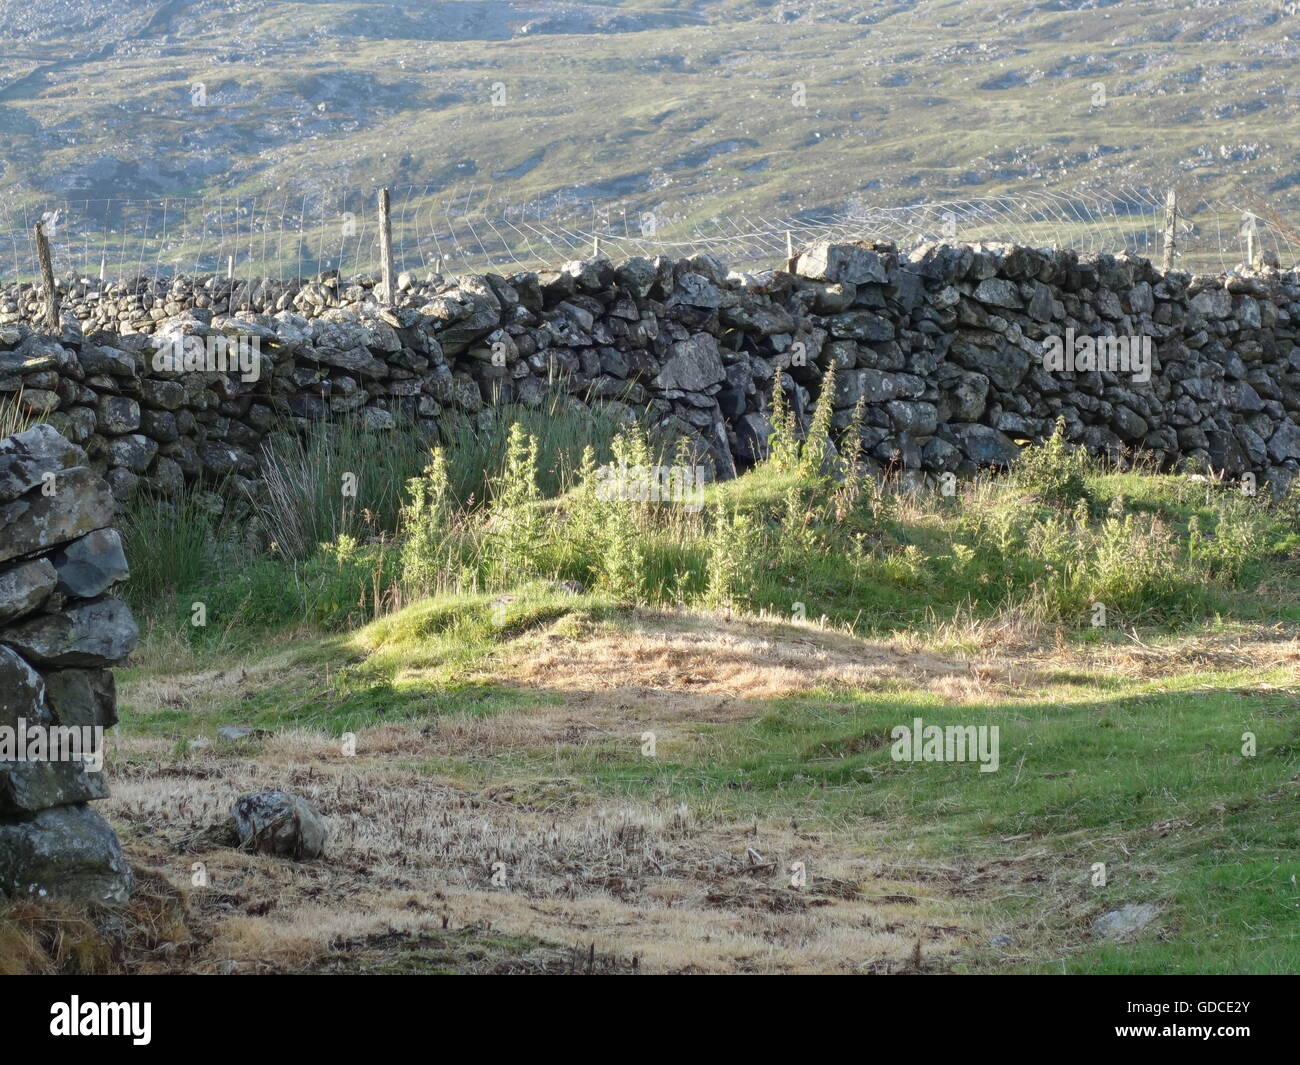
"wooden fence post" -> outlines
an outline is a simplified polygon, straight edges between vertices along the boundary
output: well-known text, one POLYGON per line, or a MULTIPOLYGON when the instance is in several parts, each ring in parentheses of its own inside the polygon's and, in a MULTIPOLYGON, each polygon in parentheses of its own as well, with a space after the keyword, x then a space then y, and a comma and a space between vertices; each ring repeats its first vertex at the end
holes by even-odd
POLYGON ((389 189, 385 187, 379 190, 378 199, 380 222, 380 239, 382 302, 392 304, 395 300, 395 288, 394 284, 390 202, 389 189))
POLYGON ((42 283, 45 294, 45 325, 48 330, 56 334, 60 332, 59 308, 50 248, 45 232, 43 222, 37 222, 35 228, 35 240, 42 283))
POLYGON ((1170 188, 1167 193, 1166 202, 1166 212, 1162 264, 1162 272, 1166 274, 1172 270, 1176 244, 1177 196, 1175 188, 1170 188))

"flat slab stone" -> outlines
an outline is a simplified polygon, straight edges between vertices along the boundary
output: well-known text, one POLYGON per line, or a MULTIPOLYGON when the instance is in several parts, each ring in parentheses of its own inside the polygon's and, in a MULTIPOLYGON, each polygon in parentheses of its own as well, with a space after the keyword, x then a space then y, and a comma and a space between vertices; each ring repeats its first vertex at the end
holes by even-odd
POLYGON ((55 666, 109 666, 126 657, 134 647, 138 636, 138 628, 129 607, 120 600, 108 596, 72 603, 55 612, 36 615, 1 633, 0 638, 33 664, 55 666))
POLYGON ((0 440, 0 503, 13 500, 43 483, 45 476, 72 467, 83 466, 86 461, 85 451, 69 441, 50 425, 40 424, 0 440))
POLYGON ((109 526, 114 518, 114 500, 107 482, 90 468, 82 466, 61 471, 54 476, 52 493, 48 494, 42 488, 34 488, 21 497, 0 504, 0 562, 20 557, 79 538, 92 531, 109 526))

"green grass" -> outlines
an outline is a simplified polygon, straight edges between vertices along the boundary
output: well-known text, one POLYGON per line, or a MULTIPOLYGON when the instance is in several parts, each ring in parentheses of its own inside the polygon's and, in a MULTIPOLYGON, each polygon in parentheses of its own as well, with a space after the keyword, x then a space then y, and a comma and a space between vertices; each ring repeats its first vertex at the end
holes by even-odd
POLYGON ((496 650, 511 639, 567 616, 595 621, 617 615, 617 607, 600 598, 570 595, 541 586, 522 589, 507 601, 487 594, 447 596, 426 600, 346 634, 277 632, 272 655, 266 649, 267 630, 241 633, 239 644, 215 638, 197 645, 176 640, 161 617, 151 620, 135 666, 120 671, 125 685, 136 685, 184 670, 199 673, 213 668, 247 676, 213 694, 195 693, 203 709, 153 707, 126 722, 126 727, 150 735, 204 736, 222 725, 246 725, 264 729, 311 728, 337 735, 383 722, 432 719, 447 715, 487 715, 547 701, 545 697, 491 681, 484 675, 496 650))
MULTIPOLYGON (((1300 824, 1294 813, 1300 766, 1300 695, 1288 668, 1195 668, 1180 659, 1179 642, 1229 646, 1243 636, 1282 638, 1300 618, 1294 497, 1275 505, 1200 480, 1110 470, 1043 447, 1019 477, 965 483, 956 497, 902 494, 850 479, 836 483, 799 470, 797 450, 734 481, 708 486, 700 512, 675 505, 601 500, 576 470, 573 446, 546 487, 537 484, 534 441, 516 431, 505 465, 483 463, 486 504, 432 511, 426 572, 446 568, 448 578, 427 597, 404 585, 403 535, 366 545, 344 535, 301 561, 260 555, 229 567, 181 550, 171 569, 143 568, 147 639, 122 681, 132 691, 176 674, 221 673, 185 692, 178 705, 124 705, 124 728, 183 740, 226 723, 344 733, 381 723, 537 709, 561 697, 499 682, 497 662, 540 631, 561 639, 635 626, 639 611, 681 602, 790 619, 796 607, 860 637, 901 636, 936 653, 983 656, 981 626, 1009 625, 1014 649, 1062 645, 1070 664, 1039 656, 1008 667, 1002 687, 958 700, 907 679, 751 704, 739 723, 685 723, 647 760, 628 736, 428 761, 425 772, 481 782, 570 780, 580 792, 686 804, 699 817, 798 821, 920 861, 999 870, 1001 892, 976 891, 974 901, 1024 938, 1013 960, 972 952, 969 967, 1084 972, 1270 972, 1300 969, 1300 939, 1293 934, 1300 824), (968 763, 895 761, 892 730, 919 717, 928 725, 997 726, 1001 761, 996 773, 968 763), (1103 943, 1087 934, 1095 916, 1128 902, 1157 902, 1162 914, 1136 946, 1103 943), (1088 665, 1137 646, 1155 657, 1148 680, 1088 665), (1105 625, 1089 622, 1098 596, 1108 607, 1105 625), (1108 868, 1104 888, 1088 880, 1096 862, 1108 868), (191 625, 194 603, 204 603, 207 625, 191 625), (1258 747, 1249 758, 1240 749, 1248 731, 1258 747)), ((174 535, 184 550, 207 525, 201 520, 127 526, 132 548, 174 535)), ((650 455, 636 431, 610 441, 610 451, 635 465, 650 455)), ((807 631, 774 623, 776 640, 807 631)))
POLYGON ((1032 856, 1022 871, 1045 890, 1024 889, 1015 875, 992 913, 1014 927, 1045 921, 1050 932, 1033 943, 1040 956, 1022 967, 1029 971, 1156 973, 1294 972, 1300 965, 1300 938, 1294 934, 1300 891, 1291 880, 1300 868, 1300 821, 1294 815, 1300 756, 1299 694, 1266 688, 1279 677, 1238 672, 1192 676, 1161 684, 1118 682, 1101 674, 1094 683, 1057 685, 1021 698, 956 706, 931 693, 904 687, 882 692, 844 691, 778 701, 758 717, 737 726, 700 726, 647 760, 631 741, 545 753, 496 766, 498 773, 553 774, 595 782, 598 790, 666 803, 685 803, 698 815, 738 821, 792 819, 811 831, 872 829, 877 849, 969 868, 1032 856), (891 730, 920 716, 927 725, 998 725, 1001 768, 984 774, 975 763, 906 763, 891 759, 891 730), (1139 945, 1096 945, 1084 935, 1091 918, 1129 902, 1158 903, 1157 936, 1140 937, 1139 945), (1107 865, 1107 886, 1091 887, 1090 870, 1097 861, 1107 865), (1241 736, 1253 731, 1258 753, 1243 758, 1241 736))
MULTIPOLYGON (((429 773, 480 782, 570 780, 582 790, 667 804, 686 803, 697 818, 795 821, 810 831, 872 833, 873 849, 967 868, 1002 865, 1010 874, 1004 891, 974 900, 1023 937, 1015 967, 1032 972, 1149 973, 1290 972, 1300 966, 1300 939, 1294 934, 1300 847, 1295 784, 1300 768, 1300 696, 1283 673, 1240 670, 1181 674, 1157 681, 1129 680, 1100 671, 1052 671, 1020 694, 961 704, 900 682, 874 690, 836 690, 771 701, 741 724, 694 724, 647 760, 629 738, 430 762, 429 773), (982 774, 975 764, 897 762, 890 757, 891 730, 917 717, 927 724, 996 725, 1000 731, 1000 769, 982 774), (1099 943, 1085 935, 1094 916, 1129 902, 1155 902, 1162 908, 1154 929, 1131 944, 1099 943), (1107 866, 1108 884, 1094 888, 1087 879, 1096 861, 1107 866), (1240 753, 1245 731, 1256 735, 1256 755, 1240 753)), ((279 651, 274 668, 200 717, 182 711, 124 712, 126 729, 181 736, 231 722, 274 729, 306 725, 336 734, 388 721, 488 714, 547 705, 554 697, 491 683, 491 658, 504 644, 563 618, 620 627, 635 620, 606 602, 538 592, 522 595, 494 615, 491 597, 445 597, 420 603, 346 636, 279 651)), ((968 965, 1005 969, 1007 962, 975 953, 968 965)), ((128 670, 123 679, 128 690, 141 678, 128 670)))

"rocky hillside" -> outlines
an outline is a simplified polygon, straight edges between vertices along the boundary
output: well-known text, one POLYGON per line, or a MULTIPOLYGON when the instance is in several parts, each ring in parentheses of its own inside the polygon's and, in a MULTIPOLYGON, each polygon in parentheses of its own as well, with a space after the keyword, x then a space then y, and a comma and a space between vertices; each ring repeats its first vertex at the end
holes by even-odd
POLYGON ((1300 22, 1282 3, 1236 0, 1213 3, 953 0, 615 0, 602 4, 530 0, 467 0, 405 7, 376 0, 295 3, 284 0, 131 0, 112 6, 76 0, 38 4, 0 0, 0 136, 0 215, 69 199, 180 196, 236 197, 278 191, 306 202, 380 184, 414 185, 445 202, 462 193, 538 204, 539 217, 570 199, 683 220, 768 217, 855 202, 894 204, 1031 189, 1110 189, 1122 183, 1182 181, 1198 195, 1232 196, 1240 182, 1287 215, 1300 196, 1293 72, 1300 22))

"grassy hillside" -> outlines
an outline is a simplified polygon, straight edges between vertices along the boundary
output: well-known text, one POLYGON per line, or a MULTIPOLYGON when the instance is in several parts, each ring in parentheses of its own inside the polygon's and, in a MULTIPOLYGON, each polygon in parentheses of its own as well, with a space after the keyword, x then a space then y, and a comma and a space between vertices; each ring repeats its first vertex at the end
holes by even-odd
MULTIPOLYGON (((0 67, 0 126, 7 139, 0 180, 10 212, 69 201, 64 222, 92 214, 100 226, 158 230, 178 216, 114 216, 94 201, 186 196, 235 201, 260 195, 259 208, 318 227, 313 246, 349 211, 367 217, 370 187, 406 186, 412 227, 447 231, 445 217, 510 203, 542 227, 587 230, 626 213, 635 228, 647 211, 669 232, 686 233, 720 219, 724 232, 753 232, 800 213, 1046 192, 1094 196, 1102 206, 1121 189, 1182 185, 1187 201, 1209 197, 1294 218, 1297 203, 1296 96, 1290 84, 1299 23, 1280 5, 1245 0, 1190 8, 1180 3, 1003 3, 992 0, 789 4, 733 0, 698 4, 441 3, 413 12, 383 3, 242 3, 196 0, 129 5, 127 17, 100 22, 84 5, 58 4, 41 16, 6 0, 0 11, 10 41, 0 67)), ((248 206, 209 222, 257 232, 256 211, 248 206)))

